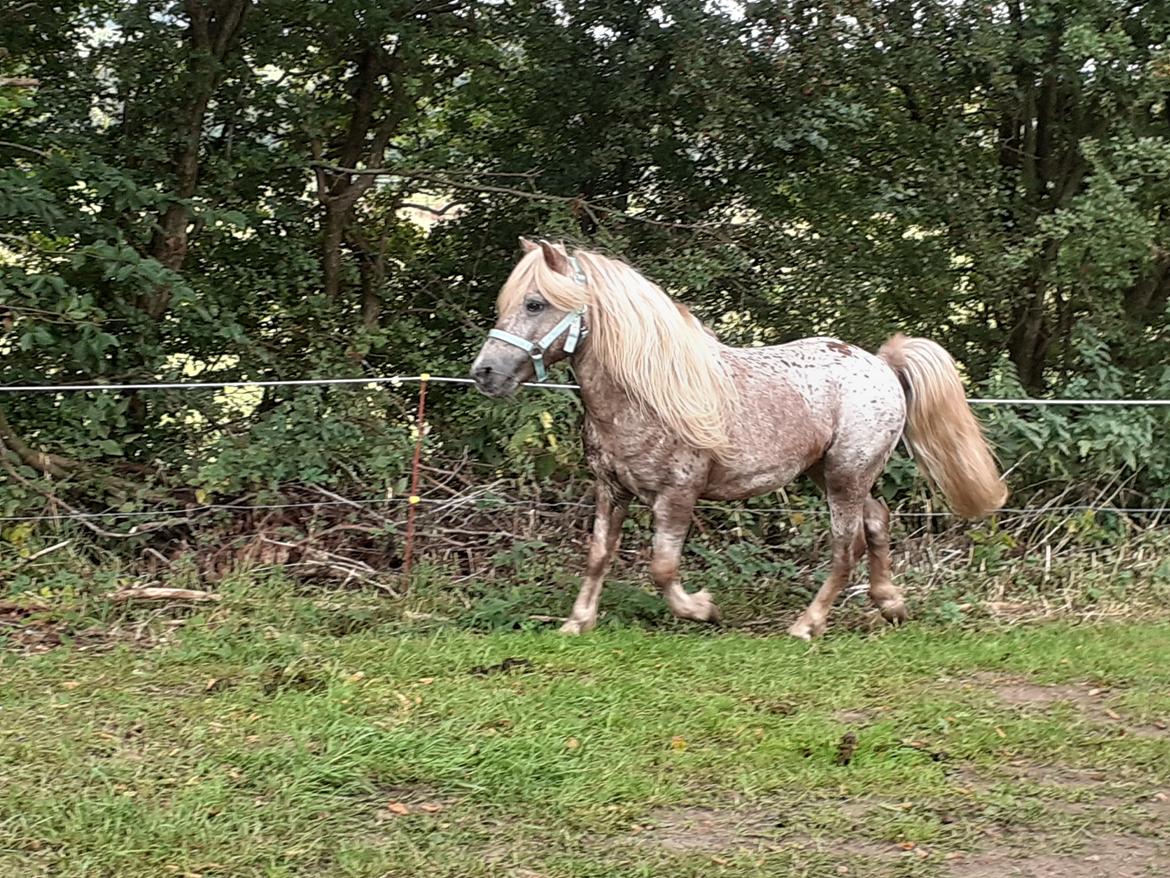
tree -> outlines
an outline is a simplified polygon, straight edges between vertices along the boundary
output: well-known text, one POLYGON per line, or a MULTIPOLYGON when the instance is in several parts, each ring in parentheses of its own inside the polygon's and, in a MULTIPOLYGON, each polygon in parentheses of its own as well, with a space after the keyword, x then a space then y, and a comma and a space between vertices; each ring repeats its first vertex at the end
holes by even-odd
MULTIPOLYGON (((694 0, 391 1, 165 0, 102 3, 22 4, 0 24, 0 327, 5 379, 24 383, 198 377, 227 379, 461 370, 480 340, 521 233, 560 237, 623 254, 736 343, 771 342, 828 332, 874 348, 895 329, 936 337, 960 358, 974 384, 1028 391, 1137 394, 1164 389, 1170 265, 1166 212, 1170 203, 1170 14, 1164 4, 1079 0, 984 3, 913 0, 845 4, 798 0, 725 6, 694 0), (405 213, 407 204, 435 219, 425 230, 405 213)), ((407 411, 393 393, 268 390, 261 394, 46 395, 5 398, 0 427, 9 463, 91 503, 133 502, 137 483, 163 491, 246 492, 303 482, 394 483, 405 455, 407 411)), ((427 408, 444 441, 516 472, 541 437, 524 409, 488 407, 469 394, 438 393, 427 408)), ((1004 426, 1051 445, 1065 443, 1089 480, 1112 477, 1094 450, 1103 426, 1074 413, 1042 435, 1034 421, 1004 426)), ((1153 462, 1141 490, 1156 491, 1161 465, 1153 462)), ((574 403, 558 399, 550 415, 570 419, 574 403)), ((1157 425, 1143 422, 1131 431, 1135 445, 1157 425)), ((569 450, 547 458, 571 466, 569 450)))

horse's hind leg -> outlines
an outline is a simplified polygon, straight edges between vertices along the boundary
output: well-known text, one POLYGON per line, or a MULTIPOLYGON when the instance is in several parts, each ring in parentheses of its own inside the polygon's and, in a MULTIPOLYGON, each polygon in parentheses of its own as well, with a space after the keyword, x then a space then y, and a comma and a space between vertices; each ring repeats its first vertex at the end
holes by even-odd
POLYGON ((654 503, 655 529, 650 575, 676 617, 696 621, 718 623, 721 617, 719 609, 705 589, 689 595, 680 583, 679 570, 682 549, 692 518, 695 499, 693 495, 673 491, 660 493, 654 503))
POLYGON ((868 593, 871 600, 890 624, 898 624, 907 620, 907 613, 901 592, 892 584, 889 545, 889 511, 884 501, 869 496, 864 504, 864 534, 868 552, 869 584, 868 593))
POLYGON ((827 578, 806 610, 788 630, 789 635, 807 640, 820 635, 824 631, 829 613, 840 592, 848 582, 866 546, 864 526, 864 512, 868 492, 874 480, 861 477, 842 477, 835 475, 830 466, 826 467, 825 478, 826 491, 831 515, 832 541, 832 557, 830 571, 827 578))
POLYGON ((563 634, 580 634, 592 629, 596 623, 603 580, 617 551, 620 541, 621 529, 631 497, 599 481, 597 488, 597 497, 593 531, 586 568, 581 587, 569 617, 560 629, 563 634))

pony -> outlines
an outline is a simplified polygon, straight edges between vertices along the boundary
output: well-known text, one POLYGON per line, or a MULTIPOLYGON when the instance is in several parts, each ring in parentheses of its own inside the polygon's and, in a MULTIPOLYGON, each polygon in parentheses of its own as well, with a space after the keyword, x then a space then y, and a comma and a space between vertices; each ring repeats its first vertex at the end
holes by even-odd
POLYGON ((864 554, 868 556, 868 596, 887 622, 899 624, 908 618, 904 598, 891 579, 888 506, 870 494, 900 437, 929 481, 959 516, 978 519, 1002 507, 1008 494, 991 449, 969 404, 953 358, 933 340, 894 335, 874 354, 831 337, 811 337, 775 346, 744 348, 726 346, 688 310, 628 264, 597 252, 520 239, 523 254, 497 296, 498 319, 469 370, 478 390, 491 397, 508 397, 527 381, 544 379, 551 364, 569 359, 584 405, 583 442, 588 463, 596 478, 596 510, 583 580, 562 632, 578 635, 595 627, 603 581, 617 552, 623 519, 634 497, 652 509, 654 529, 650 577, 677 618, 719 624, 721 613, 707 589, 689 594, 680 582, 680 559, 697 500, 736 501, 779 489, 804 473, 825 492, 831 517, 831 569, 815 597, 787 632, 806 641, 824 633, 830 609, 864 554))

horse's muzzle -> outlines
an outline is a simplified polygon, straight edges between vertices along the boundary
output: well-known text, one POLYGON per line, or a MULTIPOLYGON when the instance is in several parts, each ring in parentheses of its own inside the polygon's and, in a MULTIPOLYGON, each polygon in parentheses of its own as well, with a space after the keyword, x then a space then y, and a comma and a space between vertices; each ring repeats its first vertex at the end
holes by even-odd
POLYGON ((520 382, 513 375, 497 371, 489 365, 478 363, 471 369, 471 376, 478 390, 485 395, 494 398, 500 398, 512 395, 517 389, 520 382))

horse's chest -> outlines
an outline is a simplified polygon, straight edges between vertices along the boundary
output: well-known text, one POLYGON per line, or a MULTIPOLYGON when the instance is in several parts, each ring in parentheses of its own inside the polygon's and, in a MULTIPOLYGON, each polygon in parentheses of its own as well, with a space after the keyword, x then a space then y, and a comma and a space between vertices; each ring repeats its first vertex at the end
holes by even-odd
POLYGON ((710 463, 705 455, 686 448, 659 428, 638 418, 632 418, 623 423, 602 423, 586 421, 584 436, 586 454, 591 467, 599 477, 613 482, 646 502, 666 488, 700 485, 706 478, 710 463))

